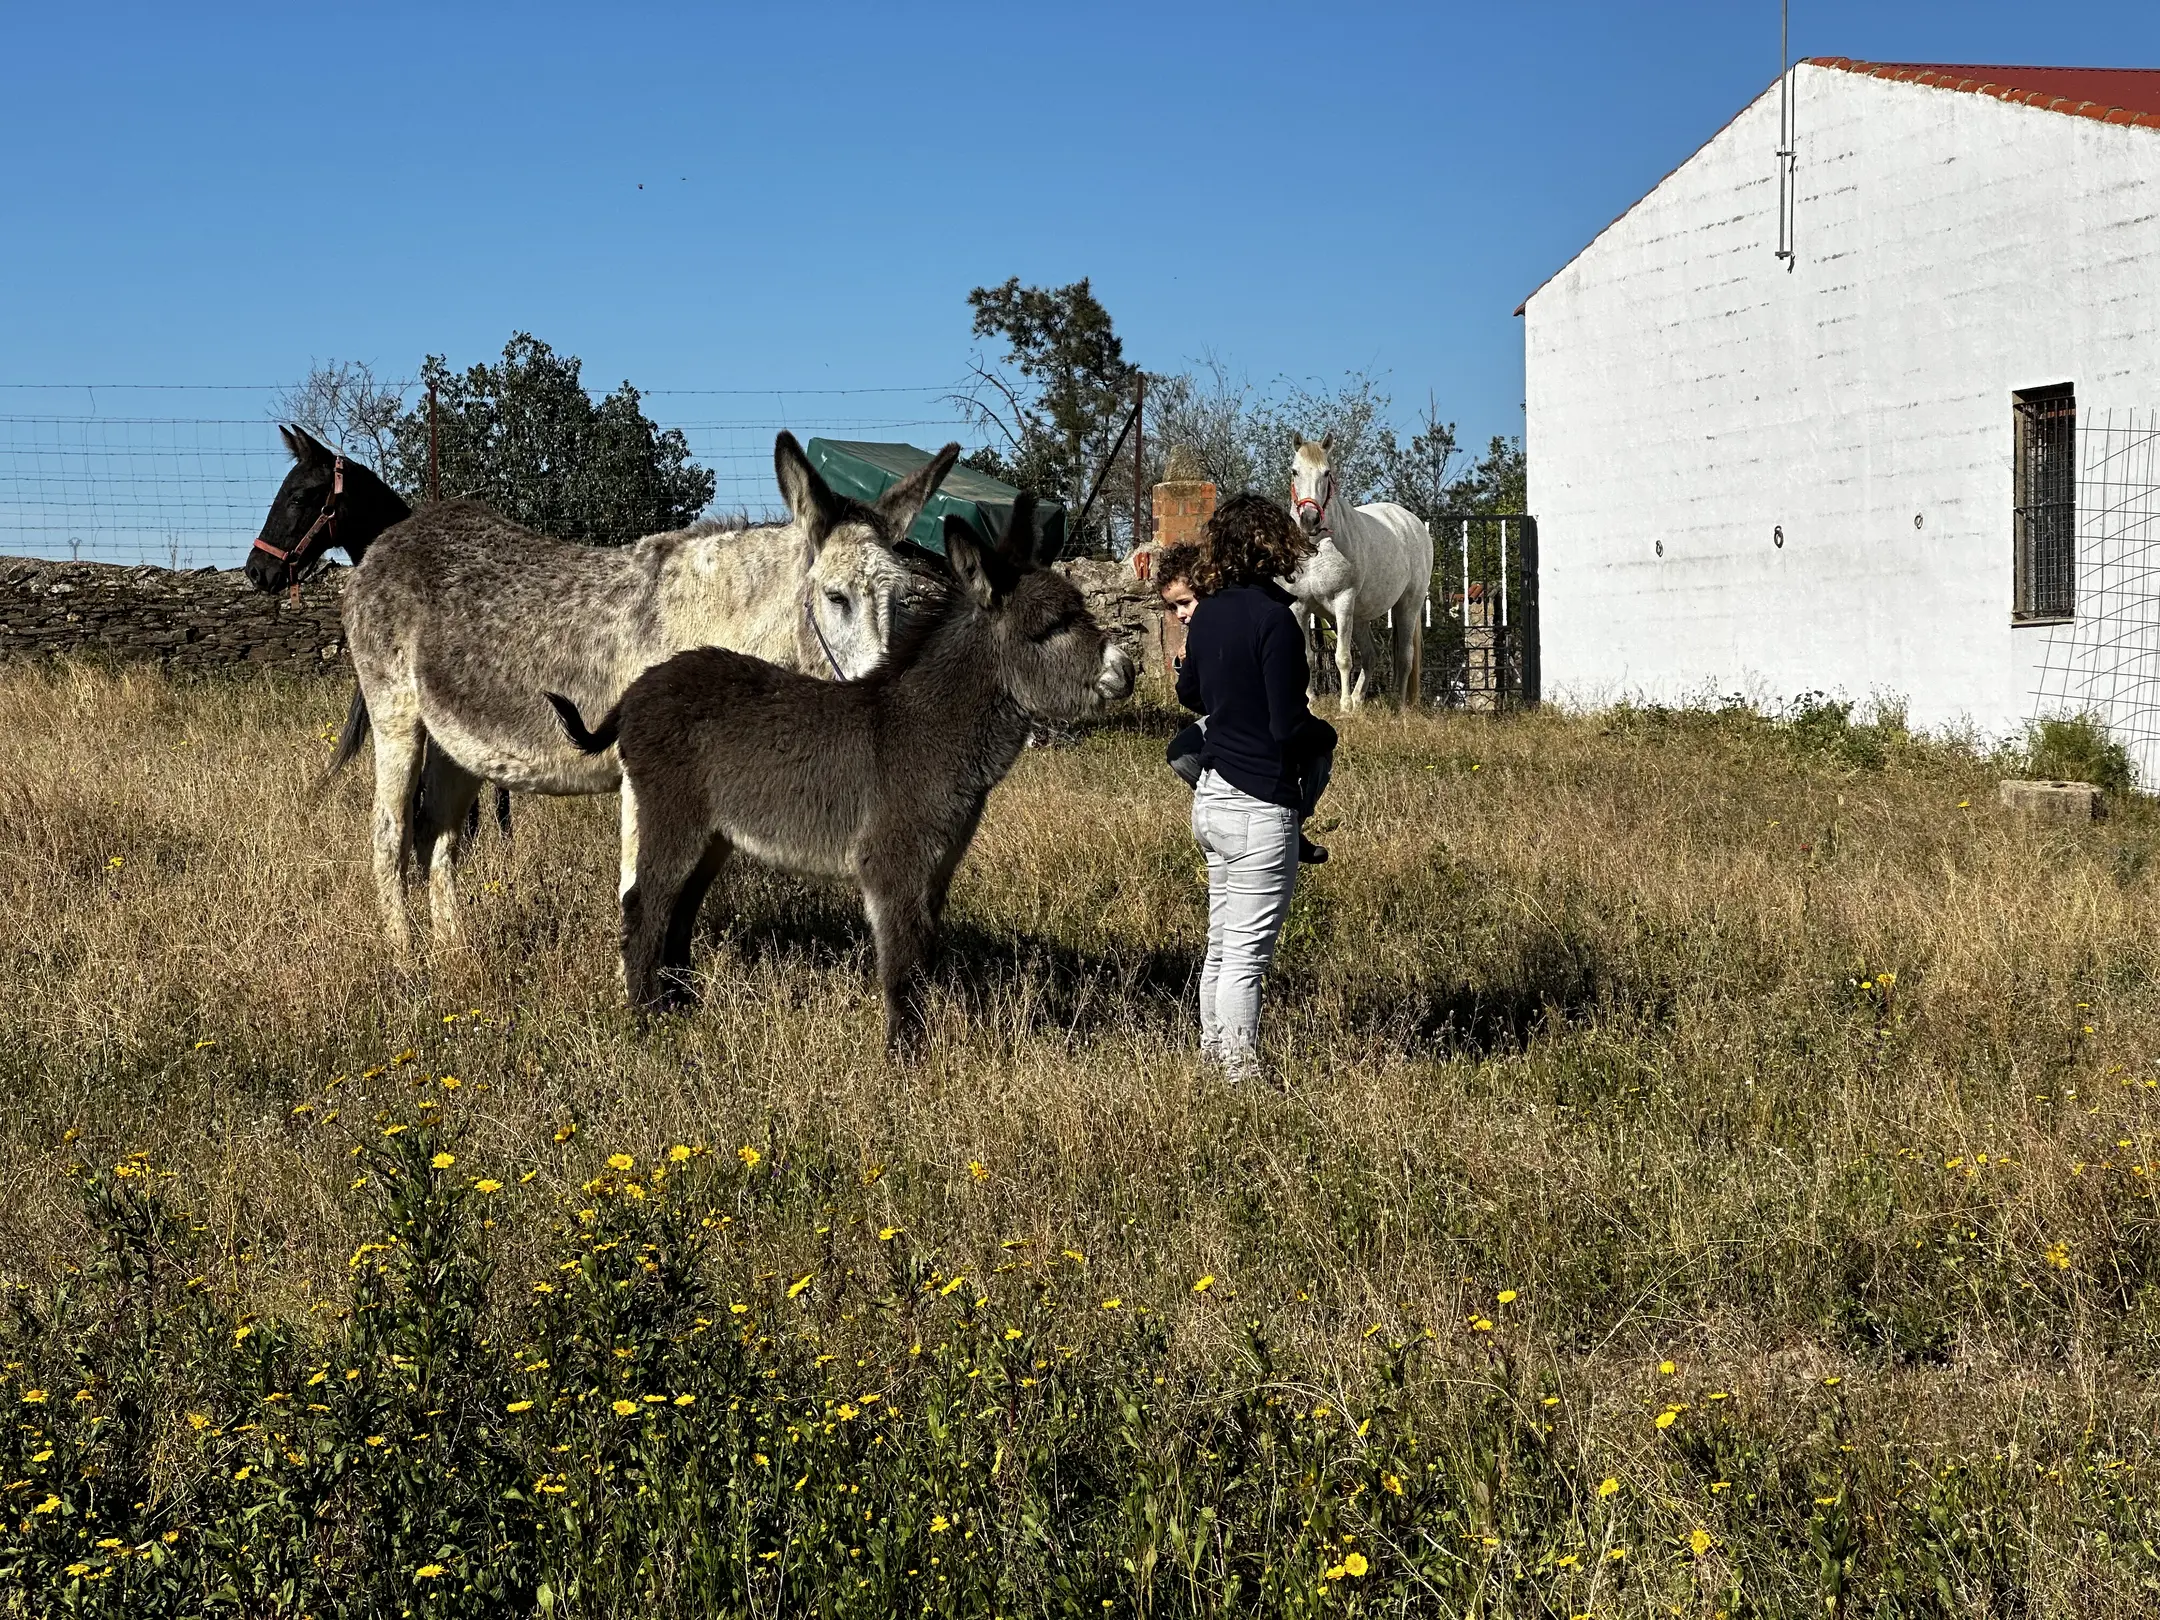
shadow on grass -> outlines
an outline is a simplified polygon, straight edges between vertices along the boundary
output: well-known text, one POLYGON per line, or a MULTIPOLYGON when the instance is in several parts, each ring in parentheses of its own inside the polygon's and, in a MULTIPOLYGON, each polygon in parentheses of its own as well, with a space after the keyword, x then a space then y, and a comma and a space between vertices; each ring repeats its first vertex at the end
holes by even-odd
MULTIPOLYGON (((1542 1037, 1583 1028, 1619 1010, 1660 1022, 1670 1016, 1673 994, 1602 965, 1593 941, 1546 938, 1524 942, 1508 972, 1481 982, 1415 979, 1340 986, 1334 996, 1311 972, 1275 973, 1266 994, 1271 1018, 1332 1000, 1344 1031, 1381 1036, 1409 1055, 1482 1059, 1521 1053, 1542 1037)), ((1122 941, 1107 950, 1086 950, 1045 935, 994 930, 961 917, 947 919, 928 978, 937 991, 960 1001, 977 1027, 989 1027, 1024 1002, 1030 1030, 1083 1038, 1114 1028, 1186 1028, 1194 1024, 1201 957, 1193 950, 1122 941)), ((725 944, 747 964, 872 974, 872 937, 852 892, 763 871, 707 913, 701 928, 701 953, 725 944)))
POLYGON ((1367 988, 1349 997, 1343 1017, 1352 1027, 1385 1031, 1409 1054, 1484 1059, 1523 1053, 1541 1039, 1586 1028, 1621 1010, 1656 1023, 1670 1019, 1674 997, 1668 988, 1645 986, 1600 964, 1594 950, 1549 939, 1525 945, 1510 973, 1480 982, 1416 982, 1367 988))
MULTIPOLYGON (((971 1023, 988 1028, 1015 1004, 1026 1003, 1030 1030, 1084 1036, 1115 1026, 1185 1024, 1193 1018, 1192 1000, 1201 964, 1192 951, 1136 948, 1093 953, 1038 934, 995 931, 958 919, 945 925, 928 975, 931 986, 965 1005, 971 1023)), ((715 927, 719 919, 707 919, 706 945, 723 941, 748 965, 799 965, 823 971, 871 972, 874 952, 870 931, 858 912, 836 900, 805 890, 802 901, 775 912, 763 908, 715 927)))

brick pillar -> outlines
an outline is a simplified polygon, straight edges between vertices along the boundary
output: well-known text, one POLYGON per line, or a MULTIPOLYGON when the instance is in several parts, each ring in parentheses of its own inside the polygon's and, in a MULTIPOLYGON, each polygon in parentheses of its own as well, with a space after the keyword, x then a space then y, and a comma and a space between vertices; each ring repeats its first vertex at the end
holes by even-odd
MULTIPOLYGON (((1151 580, 1154 554, 1165 546, 1197 541, 1203 527, 1216 510, 1217 490, 1213 483, 1197 478, 1182 478, 1155 484, 1153 495, 1153 535, 1149 545, 1134 552, 1133 563, 1137 576, 1151 580)), ((1173 661, 1182 655, 1185 641, 1185 627, 1169 612, 1161 610, 1156 634, 1145 661, 1153 667, 1145 672, 1166 680, 1173 678, 1173 661)))

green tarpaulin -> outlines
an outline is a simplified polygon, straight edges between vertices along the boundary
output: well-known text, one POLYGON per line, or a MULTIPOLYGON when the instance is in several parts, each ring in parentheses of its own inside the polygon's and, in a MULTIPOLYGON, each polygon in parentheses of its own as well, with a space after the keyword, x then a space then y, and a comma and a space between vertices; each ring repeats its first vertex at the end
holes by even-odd
MULTIPOLYGON (((1003 532, 1019 490, 965 465, 954 467, 910 530, 909 539, 942 555, 945 516, 957 516, 968 525, 982 545, 992 545, 1003 532)), ((930 461, 931 453, 906 444, 858 442, 812 438, 805 449, 811 462, 835 491, 867 503, 930 461)), ((1047 562, 1062 552, 1067 515, 1061 503, 1038 499, 1035 512, 1039 557, 1047 562)))

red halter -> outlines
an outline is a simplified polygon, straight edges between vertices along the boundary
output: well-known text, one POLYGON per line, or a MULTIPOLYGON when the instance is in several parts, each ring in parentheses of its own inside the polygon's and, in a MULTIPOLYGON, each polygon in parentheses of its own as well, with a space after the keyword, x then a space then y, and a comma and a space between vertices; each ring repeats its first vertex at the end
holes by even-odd
POLYGON ((335 455, 332 489, 315 521, 291 547, 282 549, 272 545, 260 534, 253 542, 251 550, 260 550, 283 563, 289 582, 292 603, 300 603, 300 575, 308 563, 335 544, 336 507, 343 493, 346 464, 343 455, 335 455), (319 533, 324 537, 319 548, 314 543, 319 533))
POLYGON ((1316 512, 1316 527, 1325 523, 1327 506, 1331 503, 1334 491, 1333 468, 1324 468, 1320 475, 1319 500, 1297 495, 1293 484, 1293 515, 1301 514, 1308 507, 1316 512))

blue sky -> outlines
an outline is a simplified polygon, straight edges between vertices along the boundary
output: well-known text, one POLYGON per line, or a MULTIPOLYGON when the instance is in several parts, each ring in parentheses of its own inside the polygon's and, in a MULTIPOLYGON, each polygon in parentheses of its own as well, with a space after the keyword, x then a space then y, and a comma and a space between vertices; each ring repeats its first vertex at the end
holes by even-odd
MULTIPOLYGON (((523 327, 584 358, 589 382, 663 389, 914 387, 957 377, 970 350, 965 292, 1012 274, 1044 284, 1091 276, 1138 362, 1163 371, 1212 355, 1256 381, 1380 373, 1405 416, 1431 392, 1469 436, 1521 430, 1520 298, 1776 76, 1776 4, 1261 5, 588 7, 35 7, 8 0, 0 40, 0 382, 282 382, 322 357, 365 359, 407 376, 425 350, 470 363, 523 327)), ((2073 8, 1880 1, 1796 5, 1793 50, 1896 60, 2160 66, 2160 5, 2108 0, 2073 8)))

